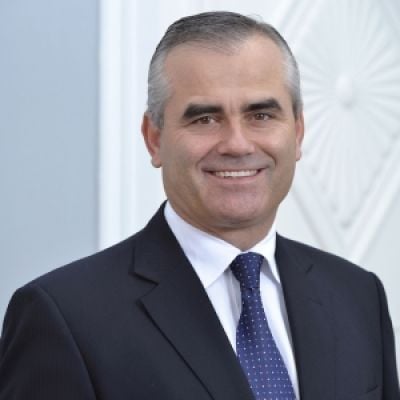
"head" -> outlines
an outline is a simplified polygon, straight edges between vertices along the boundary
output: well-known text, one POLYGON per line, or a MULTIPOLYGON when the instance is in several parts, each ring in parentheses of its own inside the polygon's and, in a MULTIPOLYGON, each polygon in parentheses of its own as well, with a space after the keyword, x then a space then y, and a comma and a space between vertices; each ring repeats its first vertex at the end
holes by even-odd
POLYGON ((303 108, 300 83, 300 76, 298 66, 290 48, 285 40, 274 27, 264 22, 236 13, 220 11, 222 12, 208 12, 182 18, 171 25, 159 43, 151 59, 148 77, 148 89, 147 112, 156 126, 161 128, 163 124, 164 108, 172 89, 165 75, 164 67, 167 56, 177 46, 187 43, 196 43, 200 46, 210 47, 222 51, 233 51, 244 41, 254 34, 259 34, 273 41, 282 53, 286 84, 292 99, 293 112, 298 117, 301 113, 303 108))
POLYGON ((300 158, 303 133, 303 123, 297 66, 286 43, 272 27, 237 14, 216 12, 184 18, 171 26, 157 48, 150 67, 149 90, 149 107, 143 118, 142 130, 154 167, 162 167, 164 187, 168 198, 176 212, 187 221, 200 229, 215 235, 245 250, 265 236, 272 224, 279 205, 288 192, 293 178, 296 161, 300 158))

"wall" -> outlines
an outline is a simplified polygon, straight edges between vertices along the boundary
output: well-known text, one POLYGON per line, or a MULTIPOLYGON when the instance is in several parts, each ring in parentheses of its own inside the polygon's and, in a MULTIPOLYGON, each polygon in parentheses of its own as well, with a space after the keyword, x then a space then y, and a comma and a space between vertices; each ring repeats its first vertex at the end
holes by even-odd
POLYGON ((98 146, 97 123, 98 65, 98 6, 95 0, 72 0, 64 1, 38 0, 32 1, 15 0, 0 2, 0 228, 0 321, 12 292, 27 281, 73 259, 95 251, 97 247, 97 160, 98 146))

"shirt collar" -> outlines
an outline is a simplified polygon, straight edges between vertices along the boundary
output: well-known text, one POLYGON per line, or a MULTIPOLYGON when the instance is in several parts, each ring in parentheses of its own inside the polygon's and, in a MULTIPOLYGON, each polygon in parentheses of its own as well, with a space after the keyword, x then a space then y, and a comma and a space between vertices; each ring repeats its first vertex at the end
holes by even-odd
MULTIPOLYGON (((242 251, 225 241, 203 231, 191 225, 181 218, 174 210, 168 201, 164 211, 166 220, 182 249, 189 260, 206 290, 211 285, 224 273, 236 256, 240 254, 242 251)), ((247 251, 256 252, 264 256, 267 261, 273 276, 280 285, 280 280, 275 259, 276 237, 276 228, 274 223, 266 237, 247 251)))

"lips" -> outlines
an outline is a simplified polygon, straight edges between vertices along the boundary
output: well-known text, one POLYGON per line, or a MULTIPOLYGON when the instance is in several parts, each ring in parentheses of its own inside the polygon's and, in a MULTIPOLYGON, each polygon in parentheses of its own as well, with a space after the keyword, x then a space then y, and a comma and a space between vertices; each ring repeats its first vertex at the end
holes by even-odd
POLYGON ((236 178, 251 177, 256 175, 259 171, 260 170, 254 169, 252 170, 246 170, 226 171, 216 171, 210 172, 215 176, 216 176, 220 178, 236 178))

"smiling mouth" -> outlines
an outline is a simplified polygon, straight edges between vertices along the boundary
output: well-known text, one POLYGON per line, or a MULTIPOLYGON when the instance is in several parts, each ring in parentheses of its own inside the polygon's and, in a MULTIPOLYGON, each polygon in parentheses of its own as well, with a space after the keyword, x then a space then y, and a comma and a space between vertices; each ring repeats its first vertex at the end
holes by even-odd
POLYGON ((236 178, 251 177, 257 175, 260 170, 256 169, 252 170, 248 170, 230 171, 215 171, 211 172, 211 174, 217 177, 222 178, 236 178))

